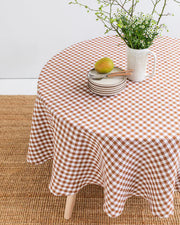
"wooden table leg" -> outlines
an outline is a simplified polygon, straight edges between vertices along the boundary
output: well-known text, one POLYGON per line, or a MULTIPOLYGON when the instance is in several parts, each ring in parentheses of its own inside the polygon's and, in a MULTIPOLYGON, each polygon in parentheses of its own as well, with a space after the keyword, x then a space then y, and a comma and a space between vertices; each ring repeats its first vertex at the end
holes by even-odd
POLYGON ((76 194, 72 194, 74 195, 67 196, 65 208, 64 217, 66 219, 70 219, 72 214, 75 203, 76 198, 76 194))

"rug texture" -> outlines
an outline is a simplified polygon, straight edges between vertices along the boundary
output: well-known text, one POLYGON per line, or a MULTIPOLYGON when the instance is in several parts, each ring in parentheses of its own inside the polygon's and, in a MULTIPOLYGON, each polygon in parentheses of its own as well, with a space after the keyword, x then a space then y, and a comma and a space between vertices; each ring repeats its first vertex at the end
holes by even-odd
POLYGON ((48 189, 48 185, 50 181, 52 161, 50 160, 43 164, 37 166, 26 163, 26 157, 30 132, 33 108, 35 100, 35 96, 0 96, 0 225, 112 225, 180 225, 180 194, 176 192, 174 197, 175 210, 174 215, 167 219, 160 219, 152 215, 147 201, 139 197, 133 197, 128 200, 122 215, 116 218, 109 218, 103 211, 103 189, 95 185, 89 185, 85 187, 78 193, 75 207, 71 219, 67 221, 63 218, 65 203, 66 198, 53 196, 48 189))

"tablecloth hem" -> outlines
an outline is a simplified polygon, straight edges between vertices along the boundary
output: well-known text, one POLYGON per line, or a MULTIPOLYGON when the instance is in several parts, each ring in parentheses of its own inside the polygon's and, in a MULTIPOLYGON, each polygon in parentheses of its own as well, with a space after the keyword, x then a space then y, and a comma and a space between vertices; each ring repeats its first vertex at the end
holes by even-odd
POLYGON ((89 182, 87 183, 86 183, 76 190, 76 191, 64 193, 63 194, 57 193, 54 191, 53 190, 51 187, 51 185, 49 185, 49 189, 50 191, 53 195, 61 197, 62 196, 68 196, 76 194, 78 194, 79 191, 83 188, 88 185, 96 185, 101 187, 104 188, 103 184, 101 184, 94 182, 89 182))
MULTIPOLYGON (((126 199, 124 203, 124 205, 122 209, 121 207, 121 212, 120 212, 116 214, 109 213, 105 206, 103 206, 103 210, 106 215, 112 218, 115 218, 119 216, 123 213, 124 209, 124 207, 128 199, 134 196, 143 198, 143 199, 147 201, 150 206, 152 205, 151 201, 147 198, 140 194, 132 193, 126 198, 126 199)), ((49 189, 52 194, 58 197, 65 196, 66 196, 66 197, 71 195, 78 194, 81 189, 88 185, 97 185, 103 188, 104 188, 103 184, 101 184, 94 182, 89 182, 91 183, 87 183, 83 185, 78 189, 75 191, 67 193, 62 193, 64 194, 57 193, 54 191, 53 190, 50 186, 49 184, 49 189)), ((174 210, 163 216, 161 216, 158 214, 157 214, 151 210, 152 215, 161 219, 167 218, 171 216, 172 215, 174 215, 174 210)))
MULTIPOLYGON (((147 201, 150 207, 152 206, 152 204, 150 200, 142 195, 134 193, 131 193, 126 199, 124 202, 123 207, 121 205, 121 211, 115 214, 110 213, 108 210, 109 209, 104 206, 103 205, 103 210, 107 216, 111 217, 112 218, 116 218, 122 214, 124 210, 124 208, 128 199, 135 196, 136 197, 140 197, 147 201)), ((173 211, 170 211, 169 214, 166 214, 162 216, 158 214, 156 214, 151 208, 151 211, 152 215, 161 219, 167 218, 173 215, 174 215, 174 208, 173 211)))

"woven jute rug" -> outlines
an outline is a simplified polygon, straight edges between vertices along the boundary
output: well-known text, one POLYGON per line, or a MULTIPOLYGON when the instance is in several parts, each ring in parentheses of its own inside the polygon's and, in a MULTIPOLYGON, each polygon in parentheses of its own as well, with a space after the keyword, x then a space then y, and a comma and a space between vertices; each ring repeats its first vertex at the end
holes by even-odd
POLYGON ((160 219, 152 215, 147 201, 139 197, 133 197, 128 200, 124 211, 120 217, 112 219, 108 217, 103 211, 103 189, 95 185, 89 185, 85 187, 78 193, 76 203, 72 217, 69 221, 64 220, 63 217, 66 198, 53 196, 50 192, 48 188, 51 173, 52 161, 50 160, 43 164, 35 166, 27 163, 26 158, 27 151, 30 132, 31 122, 35 96, 0 96, 0 225, 54 225, 106 225, 110 224, 123 225, 180 225, 180 194, 176 192, 174 201, 175 205, 175 210, 174 215, 167 219, 160 219))

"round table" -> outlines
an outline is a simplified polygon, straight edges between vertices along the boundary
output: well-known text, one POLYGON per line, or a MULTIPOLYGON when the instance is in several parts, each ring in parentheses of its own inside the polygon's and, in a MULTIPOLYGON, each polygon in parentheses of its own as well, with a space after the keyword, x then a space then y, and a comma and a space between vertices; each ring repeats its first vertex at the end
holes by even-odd
MULTIPOLYGON (((173 197, 175 189, 180 191, 180 172, 179 168, 180 158, 180 131, 179 127, 180 109, 179 93, 180 85, 178 66, 179 62, 179 50, 180 40, 167 37, 161 37, 156 40, 150 50, 154 51, 158 58, 156 75, 141 82, 135 82, 127 81, 127 87, 116 96, 104 97, 91 93, 87 86, 87 71, 93 68, 96 61, 103 57, 110 57, 116 66, 126 69, 126 47, 117 36, 105 36, 75 44, 67 48, 49 60, 42 70, 38 82, 38 92, 33 115, 29 149, 27 158, 28 162, 37 164, 42 163, 49 159, 53 159, 52 174, 49 189, 56 196, 68 196, 76 193, 87 184, 96 184, 104 187, 104 211, 111 217, 117 217, 122 213, 126 200, 133 195, 141 196, 149 201, 153 214, 162 217, 167 217, 174 212, 173 197)), ((151 71, 151 61, 148 67, 151 71)))

